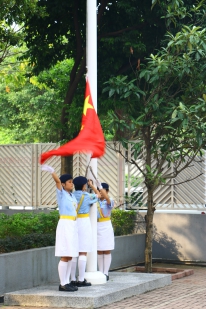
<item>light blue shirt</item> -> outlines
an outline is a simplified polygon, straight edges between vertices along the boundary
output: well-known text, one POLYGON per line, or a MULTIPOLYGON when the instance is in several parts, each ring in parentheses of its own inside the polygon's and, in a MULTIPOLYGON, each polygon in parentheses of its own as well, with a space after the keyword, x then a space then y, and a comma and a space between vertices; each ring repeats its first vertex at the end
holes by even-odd
POLYGON ((90 209, 90 207, 93 203, 97 202, 98 199, 96 194, 91 194, 85 191, 77 190, 78 191, 74 191, 74 193, 73 193, 76 198, 77 202, 79 203, 82 196, 83 194, 84 196, 84 198, 80 208, 78 212, 78 214, 85 214, 89 213, 90 209))
MULTIPOLYGON (((114 200, 110 198, 110 202, 112 203, 108 204, 107 203, 106 199, 102 200, 103 201, 99 200, 98 201, 98 202, 100 206, 101 212, 102 210, 103 217, 110 217, 111 215, 111 211, 114 206, 114 200)), ((101 218, 101 217, 97 206, 97 218, 101 218)))
POLYGON ((77 201, 75 197, 71 192, 71 194, 66 191, 62 188, 62 190, 56 189, 57 199, 58 206, 60 215, 63 215, 76 216, 77 201))

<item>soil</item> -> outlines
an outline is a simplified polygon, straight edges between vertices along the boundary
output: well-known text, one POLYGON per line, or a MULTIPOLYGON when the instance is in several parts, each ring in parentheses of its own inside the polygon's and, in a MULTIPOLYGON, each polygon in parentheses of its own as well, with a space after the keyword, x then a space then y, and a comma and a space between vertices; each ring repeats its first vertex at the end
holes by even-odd
MULTIPOLYGON (((172 280, 179 279, 183 277, 191 275, 194 273, 193 269, 189 268, 188 270, 188 266, 184 265, 169 265, 154 264, 152 268, 152 273, 159 274, 171 274, 172 278, 172 280)), ((145 267, 143 266, 133 266, 129 267, 118 271, 126 272, 130 272, 145 273, 145 267)))

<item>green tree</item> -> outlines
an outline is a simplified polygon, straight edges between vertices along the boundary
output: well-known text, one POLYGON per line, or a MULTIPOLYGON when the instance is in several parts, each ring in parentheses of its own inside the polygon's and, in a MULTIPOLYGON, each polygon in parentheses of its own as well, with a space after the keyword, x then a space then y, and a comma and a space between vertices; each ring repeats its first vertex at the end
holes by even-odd
MULTIPOLYGON (((68 81, 68 73, 71 69, 73 62, 72 60, 66 60, 58 63, 49 70, 45 70, 37 76, 27 77, 30 72, 27 62, 18 61, 15 56, 7 58, 9 65, 1 67, 0 74, 1 79, 0 86, 0 103, 1 117, 0 122, 1 130, 6 130, 5 132, 10 135, 10 139, 8 142, 8 135, 5 136, 5 142, 25 143, 40 142, 59 142, 60 138, 61 124, 60 116, 62 107, 62 97, 64 94, 68 81)), ((77 119, 78 110, 75 106, 75 101, 70 108, 74 110, 74 115, 77 119)), ((79 121, 76 121, 76 126, 72 126, 73 132, 79 130, 79 121)), ((3 139, 1 143, 4 143, 3 139)))
POLYGON ((117 136, 122 144, 126 149, 131 141, 134 158, 129 161, 142 173, 147 190, 147 200, 148 208, 146 218, 146 237, 145 264, 147 273, 152 271, 152 259, 153 217, 155 209, 153 197, 154 190, 161 185, 166 185, 167 180, 175 177, 183 170, 189 167, 194 158, 201 157, 206 140, 206 103, 205 99, 206 87, 205 83, 206 77, 206 50, 205 9, 204 2, 200 2, 189 11, 184 10, 185 21, 188 25, 181 25, 179 16, 184 5, 184 1, 171 1, 171 3, 178 2, 181 9, 179 15, 176 7, 168 6, 167 23, 174 21, 178 24, 176 33, 168 32, 164 39, 162 48, 156 53, 149 56, 141 66, 141 70, 135 72, 135 79, 128 81, 126 76, 118 76, 110 79, 104 91, 109 91, 109 96, 114 98, 115 111, 109 111, 110 121, 110 131, 115 132, 121 132, 117 136), (135 159, 142 153, 143 169, 135 159), (198 17, 198 26, 193 23, 196 13, 198 17), (117 112, 121 106, 124 112, 121 117, 117 112), (163 166, 167 162, 168 171, 163 173, 163 166), (175 171, 168 170, 172 163, 175 171), (151 163, 155 161, 155 168, 151 163))
POLYGON ((1 7, 0 14, 0 65, 7 58, 11 56, 16 54, 20 55, 21 49, 19 52, 18 48, 23 44, 24 34, 22 30, 24 26, 22 22, 26 17, 27 15, 38 14, 43 17, 44 11, 44 7, 40 12, 36 5, 38 1, 36 0, 14 0, 8 1, 4 0, 0 0, 0 9, 1 7), (16 46, 16 49, 12 48, 16 46))
MULTIPOLYGON (((69 121, 72 117, 71 105, 76 95, 81 89, 84 93, 83 86, 85 83, 83 76, 86 72, 86 1, 83 0, 61 1, 61 6, 57 0, 53 0, 47 1, 41 0, 37 3, 39 11, 42 7, 45 11, 44 16, 36 15, 26 16, 25 21, 25 41, 28 48, 28 53, 24 56, 30 59, 34 74, 38 74, 42 70, 47 69, 59 61, 70 58, 74 59, 74 63, 71 71, 69 75, 69 80, 67 90, 63 99, 63 107, 61 113, 61 135, 60 140, 64 141, 72 138, 68 134, 70 131, 68 126, 69 121)), ((142 1, 130 0, 109 1, 101 0, 98 3, 98 12, 97 16, 98 32, 98 94, 100 95, 102 91, 102 84, 111 76, 119 73, 132 72, 131 65, 136 69, 139 57, 144 57, 146 50, 153 51, 155 46, 159 45, 165 31, 165 27, 164 22, 161 18, 161 9, 156 7, 151 13, 151 0, 142 1)), ((98 113, 104 113, 107 108, 108 104, 105 99, 100 98, 98 104, 98 113)), ((63 158, 62 167, 62 173, 66 170, 71 170, 72 161, 65 163, 65 158, 63 158)))

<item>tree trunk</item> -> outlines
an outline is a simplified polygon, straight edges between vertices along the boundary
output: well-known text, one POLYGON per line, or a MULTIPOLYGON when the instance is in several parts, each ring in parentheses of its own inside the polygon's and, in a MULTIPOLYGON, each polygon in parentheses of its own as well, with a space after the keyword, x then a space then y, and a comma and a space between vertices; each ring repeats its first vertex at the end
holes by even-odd
POLYGON ((145 182, 147 189, 148 196, 147 199, 147 206, 148 204, 147 215, 145 216, 146 226, 146 235, 145 254, 145 270, 148 274, 152 272, 152 251, 153 229, 153 217, 154 213, 153 200, 154 183, 152 182, 154 181, 151 177, 152 173, 152 169, 151 148, 151 142, 150 144, 151 136, 151 132, 149 127, 148 127, 143 131, 144 139, 145 137, 146 155, 146 161, 145 159, 146 166, 145 166, 147 171, 146 173, 145 182))
POLYGON ((153 217, 154 213, 153 200, 153 191, 150 189, 148 189, 148 200, 147 198, 148 206, 147 215, 145 216, 146 222, 146 235, 145 254, 145 270, 147 273, 151 273, 152 271, 152 250, 153 232, 153 217))
POLYGON ((71 174, 73 177, 73 156, 65 156, 63 157, 62 155, 61 160, 61 175, 64 174, 71 174))
MULTIPOLYGON (((66 113, 66 109, 71 105, 75 92, 80 81, 85 71, 86 61, 86 52, 84 52, 81 62, 79 58, 78 60, 80 65, 78 69, 78 67, 77 63, 73 68, 70 77, 70 82, 69 86, 64 102, 64 106, 62 110, 61 118, 61 122, 63 129, 61 130, 61 134, 60 136, 61 140, 67 140, 68 138, 67 134, 67 130, 64 129, 67 128, 67 124, 69 120, 69 113, 66 113)), ((68 170, 73 176, 73 156, 68 156, 70 157, 62 157, 61 162, 61 174, 68 173, 69 173, 68 170)))
MULTIPOLYGON (((67 125, 69 118, 68 108, 71 104, 73 99, 79 83, 82 78, 84 73, 86 73, 86 47, 84 48, 82 47, 83 45, 80 28, 79 29, 78 14, 79 5, 78 7, 78 1, 74 1, 73 16, 76 40, 76 51, 75 62, 71 71, 70 76, 70 80, 68 90, 64 102, 64 106, 62 110, 61 117, 62 131, 61 129, 60 138, 62 140, 68 140, 67 131, 67 125)), ((61 162, 61 173, 69 173, 73 174, 73 155, 68 157, 62 157, 61 162)), ((97 24, 99 25, 104 15, 104 11, 107 5, 108 1, 106 0, 102 0, 98 11, 97 20, 97 24)))

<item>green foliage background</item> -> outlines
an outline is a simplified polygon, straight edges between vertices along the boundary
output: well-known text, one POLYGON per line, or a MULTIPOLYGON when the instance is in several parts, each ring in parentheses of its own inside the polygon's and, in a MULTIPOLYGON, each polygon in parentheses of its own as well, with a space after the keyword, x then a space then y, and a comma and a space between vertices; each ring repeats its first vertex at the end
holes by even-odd
POLYGON ((118 236, 131 234, 133 233, 135 221, 136 213, 135 211, 123 211, 118 209, 114 209, 112 212, 111 218, 115 236, 118 236))
MULTIPOLYGON (((56 227, 58 222, 59 216, 59 211, 53 211, 49 213, 36 213, 32 212, 28 213, 19 213, 11 215, 10 216, 2 213, 0 215, 0 253, 4 253, 48 246, 55 246, 55 237, 56 227)), ((112 211, 112 223, 114 228, 115 236, 131 234, 134 228, 135 211, 127 211, 127 212, 120 210, 116 209, 112 211)))

